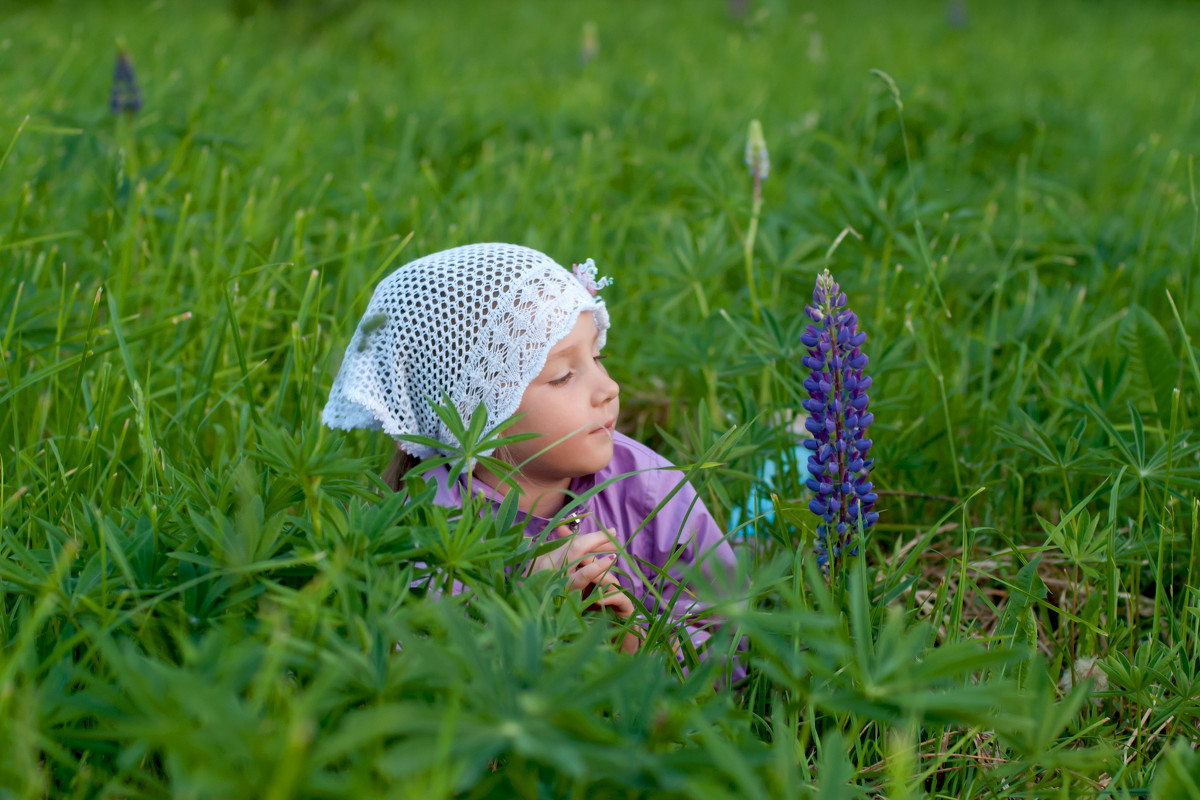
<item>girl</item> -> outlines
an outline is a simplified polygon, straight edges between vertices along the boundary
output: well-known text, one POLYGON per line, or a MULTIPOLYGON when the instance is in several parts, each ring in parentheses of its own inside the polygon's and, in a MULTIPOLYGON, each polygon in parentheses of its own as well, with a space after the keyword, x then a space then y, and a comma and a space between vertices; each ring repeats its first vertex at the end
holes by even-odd
MULTIPOLYGON (((521 414, 504 434, 533 433, 538 437, 487 452, 513 468, 510 483, 475 463, 472 486, 497 504, 515 483, 527 535, 539 536, 557 515, 593 487, 619 477, 571 511, 576 523, 555 528, 546 537, 566 539, 565 545, 533 560, 532 569, 565 569, 571 589, 628 620, 634 613, 633 596, 651 612, 661 608, 681 617, 699 610, 683 583, 695 563, 711 575, 715 565, 733 569, 734 553, 695 492, 667 460, 616 430, 620 389, 601 363, 610 322, 605 303, 597 294, 610 281, 597 278, 592 260, 570 272, 539 251, 508 244, 473 244, 435 253, 401 267, 378 286, 351 341, 322 417, 329 427, 382 429, 397 438, 398 454, 384 477, 395 490, 414 459, 455 452, 455 440, 431 404, 447 397, 464 420, 482 403, 491 425, 521 414), (402 438, 416 435, 445 445, 437 448, 402 438)), ((467 487, 465 473, 454 481, 445 465, 425 473, 437 486, 436 503, 459 507, 467 487)), ((696 618, 684 616, 692 642, 698 647, 708 636, 696 618)), ((640 640, 628 634, 621 645, 630 652, 640 640)))

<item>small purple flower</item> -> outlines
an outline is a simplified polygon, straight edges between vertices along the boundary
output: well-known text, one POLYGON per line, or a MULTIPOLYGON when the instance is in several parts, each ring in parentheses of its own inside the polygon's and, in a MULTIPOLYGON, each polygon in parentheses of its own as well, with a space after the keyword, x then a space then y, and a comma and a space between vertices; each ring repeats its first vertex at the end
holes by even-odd
POLYGON ((871 444, 866 431, 875 418, 867 410, 872 379, 863 372, 869 358, 860 351, 867 334, 857 331, 857 316, 846 308, 846 297, 827 269, 816 280, 812 304, 804 309, 812 322, 800 337, 809 354, 801 359, 811 374, 802 382, 810 397, 801 404, 809 413, 804 426, 813 437, 802 442, 810 452, 806 463, 810 476, 805 483, 814 494, 808 509, 824 519, 817 529, 817 559, 823 569, 846 553, 857 554, 857 544, 850 546, 855 533, 872 527, 880 516, 873 511, 877 497, 868 478, 874 461, 867 457, 871 444))
POLYGON ((110 96, 110 111, 115 114, 121 112, 136 113, 142 106, 141 94, 131 62, 127 54, 122 49, 117 55, 113 76, 113 81, 110 96))

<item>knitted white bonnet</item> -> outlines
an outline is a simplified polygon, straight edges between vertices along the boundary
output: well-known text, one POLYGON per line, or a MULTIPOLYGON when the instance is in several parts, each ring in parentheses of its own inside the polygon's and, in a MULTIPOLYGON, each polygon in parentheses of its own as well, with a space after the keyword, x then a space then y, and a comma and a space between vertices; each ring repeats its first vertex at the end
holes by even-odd
POLYGON ((457 442, 431 407, 446 394, 465 422, 480 403, 486 408, 490 427, 514 414, 528 385, 543 370, 549 351, 572 330, 581 312, 591 311, 599 333, 599 347, 603 347, 609 322, 607 310, 596 292, 608 283, 607 279, 597 282, 591 258, 572 273, 535 249, 509 244, 488 243, 467 245, 431 254, 402 266, 379 284, 348 346, 321 419, 330 428, 383 430, 393 436, 420 434, 446 445, 439 449, 401 440, 402 449, 420 458, 456 451, 457 442))

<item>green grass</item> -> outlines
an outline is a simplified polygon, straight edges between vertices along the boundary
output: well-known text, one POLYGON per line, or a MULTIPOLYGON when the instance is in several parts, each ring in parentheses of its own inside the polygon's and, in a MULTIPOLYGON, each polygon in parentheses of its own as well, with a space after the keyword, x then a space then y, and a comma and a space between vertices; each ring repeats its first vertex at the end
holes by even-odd
POLYGON ((1199 794, 1200 448, 1191 430, 1200 408, 1197 222, 1199 115, 1193 36, 1200 9, 1186 2, 971 5, 968 28, 950 28, 943 3, 861 3, 835 12, 753 1, 741 19, 713 3, 315 4, 292 10, 216 4, 49 4, 0 10, 0 590, 0 796, 21 797, 597 796, 1180 797, 1199 794), (719 658, 677 667, 662 624, 638 657, 624 658, 553 580, 506 581, 522 540, 504 516, 453 520, 419 491, 381 499, 377 480, 393 445, 383 437, 322 431, 317 420, 342 352, 378 278, 418 254, 487 239, 529 244, 566 263, 591 258, 618 282, 610 290, 612 371, 622 384, 623 428, 682 463, 720 521, 745 501, 765 458, 779 459, 775 522, 759 521, 740 549, 745 603, 727 605, 715 651, 747 639, 748 681, 719 688, 719 658), (869 336, 880 520, 860 558, 828 585, 812 563, 812 520, 786 427, 800 403, 802 306, 822 268, 835 272, 869 336), (748 270, 744 248, 753 202, 741 151, 750 119, 761 119, 772 159, 748 270), (118 40, 129 50, 146 100, 138 115, 113 117, 106 105, 118 40), (408 588, 425 564, 452 570, 477 596, 431 600, 408 588), (1078 659, 1095 659, 1097 681, 1059 682, 1078 659), (595 22, 600 52, 580 63, 586 22, 595 22))

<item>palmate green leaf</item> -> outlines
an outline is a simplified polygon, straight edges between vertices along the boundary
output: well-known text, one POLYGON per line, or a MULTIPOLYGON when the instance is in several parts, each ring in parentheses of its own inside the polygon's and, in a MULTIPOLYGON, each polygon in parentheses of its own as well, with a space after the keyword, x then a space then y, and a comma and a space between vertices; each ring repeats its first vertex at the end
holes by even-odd
POLYGON ((853 783, 857 771, 848 759, 846 751, 847 747, 845 740, 839 731, 834 731, 821 742, 817 774, 817 800, 836 800, 863 796, 865 789, 853 783))
MULTIPOLYGON (((684 689, 651 659, 595 661, 605 650, 603 628, 573 626, 578 635, 547 648, 545 638, 535 632, 551 622, 515 618, 494 601, 480 600, 482 623, 469 622, 451 604, 433 603, 425 610, 439 618, 445 638, 402 638, 402 656, 407 665, 406 694, 411 697, 433 688, 456 708, 445 722, 432 710, 409 706, 414 711, 400 719, 369 716, 390 735, 411 736, 385 753, 380 767, 398 777, 453 763, 461 790, 480 780, 501 781, 504 775, 489 776, 488 765, 492 760, 533 762, 583 781, 603 780, 634 787, 653 775, 654 785, 681 784, 683 773, 673 772, 662 760, 651 757, 656 731, 663 731, 658 713, 647 713, 630 699, 640 695, 661 703, 684 689), (604 720, 610 713, 619 718, 616 726, 604 720), (436 744, 445 734, 444 747, 436 744)), ((336 747, 321 755, 335 761, 341 752, 364 749, 355 719, 348 716, 344 736, 335 739, 336 747)), ((701 689, 701 682, 686 691, 701 689)))
POLYGON ((414 544, 424 552, 428 568, 445 576, 447 581, 458 580, 483 586, 493 586, 505 579, 503 562, 512 558, 525 542, 523 522, 498 532, 490 508, 480 509, 477 501, 469 500, 462 510, 431 506, 426 510, 427 518, 421 526, 413 529, 414 544))
MULTIPOLYGON (((734 787, 735 797, 764 798, 768 797, 765 785, 753 769, 754 765, 727 736, 724 731, 715 730, 701 720, 696 720, 699 722, 696 740, 711 760, 714 766, 734 787)), ((688 792, 694 796, 702 796, 706 793, 698 786, 688 792)))
MULTIPOLYGON (((384 703, 353 710, 342 716, 336 729, 332 730, 317 743, 310 756, 315 769, 331 768, 372 748, 400 736, 422 736, 436 741, 442 721, 428 702, 411 700, 384 703)), ((416 770, 411 768, 395 770, 400 775, 410 774, 416 770)), ((413 753, 419 758, 427 758, 429 753, 413 753)), ((427 760, 424 764, 414 763, 425 769, 430 765, 427 760)), ((451 735, 455 732, 452 726, 451 735)))
POLYGON ((1177 798, 1200 798, 1200 756, 1186 739, 1179 738, 1166 750, 1164 756, 1156 768, 1150 790, 1150 799, 1155 800, 1173 800, 1177 798))
POLYGON ((659 304, 664 312, 677 310, 684 318, 705 318, 713 308, 728 301, 725 291, 719 291, 721 277, 729 270, 736 267, 741 256, 740 247, 730 238, 725 216, 713 216, 703 222, 699 229, 691 228, 679 220, 672 220, 669 234, 671 241, 666 249, 670 256, 655 260, 648 271, 661 279, 662 288, 653 293, 662 300, 659 304))
POLYGON ((4 545, 0 552, 0 573, 5 580, 32 592, 46 586, 51 577, 47 567, 53 563, 40 552, 30 551, 8 528, 0 529, 0 545, 4 545))
POLYGON ((429 486, 420 494, 415 496, 401 492, 388 492, 380 499, 376 498, 370 501, 355 497, 345 506, 334 503, 325 503, 320 508, 320 530, 307 515, 289 521, 306 537, 308 547, 315 551, 339 547, 348 559, 379 557, 385 554, 397 562, 417 559, 425 552, 416 544, 413 527, 428 527, 428 522, 421 516, 431 506, 436 487, 429 486))
POLYGON ((1014 447, 1035 456, 1041 463, 1033 469, 1037 472, 1074 470, 1094 459, 1087 454, 1079 452, 1080 445, 1086 419, 1081 419, 1061 447, 1053 438, 1054 428, 1047 430, 1017 406, 1013 406, 1010 411, 1017 419, 1019 427, 997 422, 993 428, 998 437, 1014 447))
POLYGON ((243 695, 263 665, 263 648, 252 641, 231 638, 228 631, 214 631, 191 647, 185 647, 185 664, 174 665, 146 657, 129 644, 121 645, 96 630, 90 638, 110 671, 87 684, 109 704, 109 710, 87 734, 89 751, 100 756, 109 742, 136 753, 159 752, 168 781, 179 791, 188 786, 203 797, 264 795, 276 772, 276 765, 287 756, 287 726, 263 726, 262 711, 243 695))
POLYGON ((1123 651, 1115 650, 1100 664, 1116 689, 1123 691, 1148 707, 1155 704, 1155 697, 1161 684, 1169 681, 1167 671, 1171 664, 1174 654, 1157 641, 1147 641, 1139 644, 1132 654, 1132 658, 1123 651))
POLYGON ((1102 410, 1107 412, 1117 396, 1125 386, 1124 376, 1129 362, 1128 357, 1121 358, 1114 364, 1113 360, 1106 357, 1098 377, 1092 371, 1087 368, 1086 362, 1077 362, 1078 369, 1084 381, 1092 401, 1102 410))
POLYGON ((1056 547, 1074 563, 1087 572, 1090 577, 1098 578, 1099 574, 1092 564, 1105 561, 1110 532, 1107 527, 1103 530, 1098 530, 1101 517, 1093 517, 1086 508, 1105 487, 1106 479, 1088 495, 1074 506, 1055 524, 1035 514, 1035 518, 1047 535, 1047 543, 1056 547))
MULTIPOLYGON (((738 616, 739 629, 748 634, 757 665, 816 709, 853 714, 858 718, 898 724, 906 720, 1001 727, 1015 724, 1005 710, 1005 699, 1016 687, 998 676, 999 668, 1025 657, 1022 649, 1009 647, 986 648, 971 640, 929 647, 929 632, 924 625, 908 626, 899 610, 889 611, 881 626, 875 627, 870 611, 860 603, 858 611, 850 610, 848 626, 835 615, 792 608, 775 609, 772 613, 738 616), (802 635, 802 647, 790 637, 802 635)), ((858 579, 852 575, 847 595, 864 594, 858 579)))
MULTIPOLYGON (((487 411, 483 404, 477 406, 466 424, 447 394, 443 394, 440 404, 435 404, 433 408, 457 445, 453 447, 433 438, 415 434, 402 434, 398 439, 442 451, 451 451, 450 455, 425 459, 410 471, 416 476, 442 465, 449 465, 448 481, 454 482, 465 469, 479 462, 511 486, 518 487, 511 475, 513 466, 481 454, 507 445, 538 438, 536 433, 504 435, 503 431, 519 420, 522 415, 514 415, 489 429, 487 411)), ((543 450, 548 449, 558 443, 548 443, 543 450)))
MULTIPOLYGON (((1200 491, 1200 466, 1192 464, 1200 450, 1200 440, 1192 441, 1192 430, 1177 431, 1173 440, 1159 444, 1152 452, 1148 451, 1140 414, 1131 403, 1128 407, 1133 432, 1132 439, 1123 433, 1094 404, 1086 403, 1081 407, 1099 424, 1115 447, 1116 453, 1107 454, 1110 472, 1117 466, 1128 468, 1140 482, 1153 486, 1161 491, 1165 488, 1168 471, 1170 475, 1172 494, 1181 499, 1186 499, 1177 487, 1200 491)), ((1096 469, 1085 467, 1087 471, 1095 473, 1096 469)), ((1130 492, 1136 484, 1131 484, 1130 492)))
POLYGON ((769 613, 735 613, 731 616, 739 628, 751 641, 750 663, 768 673, 774 682, 801 696, 806 696, 811 692, 813 669, 818 669, 817 676, 826 676, 849 656, 851 649, 841 635, 842 624, 836 617, 803 610, 792 606, 769 613), (809 651, 815 649, 831 662, 828 667, 824 659, 814 660, 809 651))
POLYGON ((1030 670, 1028 686, 1021 692, 1013 694, 1008 701, 1016 724, 999 733, 1000 738, 1021 761, 1000 768, 1000 774, 1014 774, 1032 764, 1044 769, 1058 767, 1072 770, 1084 775, 1097 775, 1113 766, 1114 749, 1107 746, 1085 746, 1079 733, 1068 734, 1067 729, 1087 700, 1092 687, 1090 680, 1077 685, 1060 700, 1056 698, 1054 685, 1043 664, 1039 663, 1030 670))
MULTIPOLYGON (((988 650, 971 641, 942 645, 930 653, 906 663, 897 663, 888 671, 879 670, 871 673, 876 664, 848 663, 849 672, 867 673, 859 682, 833 680, 813 694, 812 702, 819 708, 849 712, 865 718, 896 724, 909 720, 968 725, 985 725, 995 729, 1006 728, 1019 721, 1004 710, 1004 701, 1014 690, 1013 686, 996 677, 976 684, 971 675, 1017 660, 1022 653, 1012 650, 988 650)), ((925 645, 929 634, 918 629, 905 635, 914 644, 925 645)))
POLYGON ((202 515, 197 508, 190 511, 190 519, 195 531, 199 534, 203 552, 211 555, 218 565, 236 570, 253 563, 267 560, 282 552, 290 543, 281 536, 285 520, 284 513, 277 513, 267 520, 264 516, 261 496, 254 495, 245 498, 244 505, 236 511, 232 518, 214 509, 202 515))
POLYGON ((1170 409, 1170 392, 1177 382, 1177 354, 1160 322, 1144 307, 1135 303, 1130 306, 1117 328, 1116 341, 1119 351, 1129 355, 1129 365, 1132 381, 1130 385, 1139 395, 1152 397, 1156 412, 1164 420, 1170 409))
POLYGON ((264 423, 254 426, 259 443, 250 453, 254 460, 274 470, 279 475, 302 485, 307 481, 326 482, 336 478, 355 479, 348 484, 364 496, 369 496, 361 486, 360 478, 374 464, 369 458, 348 458, 337 448, 327 446, 325 430, 317 420, 309 420, 294 433, 264 423))

